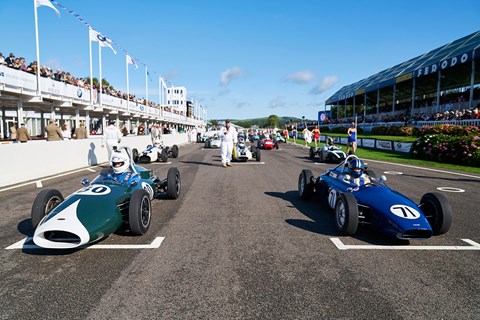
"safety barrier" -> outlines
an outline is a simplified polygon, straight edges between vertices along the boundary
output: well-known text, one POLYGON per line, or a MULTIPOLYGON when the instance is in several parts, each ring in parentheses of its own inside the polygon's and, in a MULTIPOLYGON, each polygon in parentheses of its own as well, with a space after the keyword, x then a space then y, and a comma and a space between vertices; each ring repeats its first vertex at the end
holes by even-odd
MULTIPOLYGON (((9 143, 0 145, 0 187, 16 184, 23 182, 40 179, 49 176, 83 168, 86 168, 107 162, 108 157, 106 148, 102 148, 102 136, 94 136, 87 139, 55 141, 37 140, 24 143, 9 143)), ((146 135, 142 136, 133 136, 127 136, 122 138, 121 146, 127 146, 143 151, 147 145, 152 143, 150 137, 146 135)), ((180 145, 188 143, 189 139, 187 133, 162 135, 165 146, 171 146, 174 144, 180 145)))

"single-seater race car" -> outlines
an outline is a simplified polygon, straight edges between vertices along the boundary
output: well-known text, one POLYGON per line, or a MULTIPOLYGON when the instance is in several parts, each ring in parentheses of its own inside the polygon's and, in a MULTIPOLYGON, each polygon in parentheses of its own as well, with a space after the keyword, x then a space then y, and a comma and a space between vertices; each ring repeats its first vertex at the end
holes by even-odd
POLYGON ((173 145, 171 148, 164 145, 163 141, 164 140, 160 138, 155 140, 153 145, 148 145, 146 149, 140 153, 138 151, 135 147, 132 149, 132 153, 134 162, 143 163, 148 163, 157 161, 158 162, 167 162, 169 156, 174 157, 172 158, 177 158, 179 153, 179 149, 177 145, 173 145))
POLYGON ((34 230, 33 242, 40 247, 51 249, 71 249, 93 243, 102 239, 122 228, 128 229, 132 235, 144 235, 151 225, 151 200, 163 196, 173 199, 179 198, 181 187, 180 173, 177 168, 173 167, 168 170, 167 178, 163 180, 154 175, 152 171, 137 165, 132 161, 131 152, 127 147, 123 147, 113 152, 111 159, 112 167, 105 170, 91 182, 86 179, 81 180, 84 187, 65 198, 58 189, 43 189, 34 200, 31 212, 31 220, 34 230))
POLYGON ((298 190, 300 198, 308 200, 316 193, 334 210, 336 227, 344 235, 354 235, 359 224, 370 225, 386 236, 404 240, 417 239, 425 239, 448 232, 452 222, 452 209, 444 195, 432 192, 424 194, 418 204, 398 192, 391 189, 385 184, 386 179, 383 175, 378 179, 373 171, 366 169, 362 161, 354 155, 349 155, 343 162, 334 168, 327 169, 325 173, 321 174, 318 178, 314 178, 311 171, 306 169, 301 171, 298 181, 298 190))
POLYGON ((261 156, 260 149, 253 146, 248 147, 245 142, 245 139, 241 138, 239 138, 237 143, 233 150, 232 155, 232 160, 235 161, 241 162, 245 162, 254 158, 255 158, 256 162, 261 160, 261 156))
POLYGON ((318 154, 320 162, 325 162, 340 163, 346 159, 346 155, 344 151, 342 151, 340 147, 335 145, 332 138, 328 138, 326 143, 323 147, 319 148, 314 147, 310 147, 309 152, 309 158, 314 159, 318 154))
POLYGON ((273 148, 278 149, 278 141, 276 140, 274 140, 269 137, 265 137, 257 141, 257 148, 260 149, 272 150, 273 148))
POLYGON ((220 148, 221 144, 221 140, 219 135, 217 134, 215 134, 207 140, 206 139, 204 147, 207 148, 220 148))

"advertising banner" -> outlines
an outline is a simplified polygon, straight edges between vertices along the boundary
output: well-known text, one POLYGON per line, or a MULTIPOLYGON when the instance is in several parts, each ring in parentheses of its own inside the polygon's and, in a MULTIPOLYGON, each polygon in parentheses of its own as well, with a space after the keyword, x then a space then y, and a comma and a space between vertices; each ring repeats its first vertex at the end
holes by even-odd
POLYGON ((14 69, 6 67, 7 66, 0 65, 0 82, 13 87, 22 88, 31 90, 36 91, 36 76, 32 74, 14 69))
POLYGON ((363 147, 374 148, 375 146, 375 139, 362 139, 362 145, 363 147))
POLYGON ((398 142, 394 142, 394 150, 399 152, 403 152, 407 153, 410 152, 411 146, 412 148, 413 143, 406 143, 398 142))
POLYGON ((376 147, 377 149, 388 150, 392 150, 392 141, 378 140, 376 140, 376 147))

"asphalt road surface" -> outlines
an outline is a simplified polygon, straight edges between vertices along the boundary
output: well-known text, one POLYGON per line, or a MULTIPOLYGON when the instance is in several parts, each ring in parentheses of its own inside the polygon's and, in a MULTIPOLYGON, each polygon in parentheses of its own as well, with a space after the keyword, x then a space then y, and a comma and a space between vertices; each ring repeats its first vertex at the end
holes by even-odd
POLYGON ((219 149, 203 149, 203 143, 181 146, 179 157, 168 164, 158 163, 147 164, 160 178, 165 178, 168 168, 175 165, 181 171, 182 194, 178 200, 153 200, 153 223, 145 236, 133 237, 120 232, 100 241, 100 245, 120 245, 96 249, 58 250, 31 249, 20 246, 16 249, 5 249, 33 234, 30 219, 31 204, 41 187, 55 187, 66 196, 80 188, 81 178, 93 179, 101 169, 85 170, 6 190, 0 190, 0 319, 480 319, 480 245, 479 176, 427 170, 367 160, 370 169, 387 177, 389 186, 418 202, 425 192, 442 192, 449 199, 454 215, 450 233, 423 241, 402 242, 390 240, 368 229, 360 229, 355 237, 342 237, 335 228, 333 212, 319 201, 301 201, 296 193, 299 172, 306 167, 318 175, 331 166, 310 161, 307 148, 282 144, 279 150, 262 150, 262 162, 235 163, 229 168, 221 168, 219 149), (122 246, 130 244, 151 244, 158 236, 164 239, 158 248, 128 249, 122 246))

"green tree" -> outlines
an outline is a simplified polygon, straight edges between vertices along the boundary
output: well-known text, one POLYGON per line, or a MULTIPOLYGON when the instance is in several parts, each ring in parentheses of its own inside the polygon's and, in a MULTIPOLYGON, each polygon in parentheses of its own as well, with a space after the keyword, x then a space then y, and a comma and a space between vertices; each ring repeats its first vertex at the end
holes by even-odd
POLYGON ((279 119, 277 115, 270 115, 267 120, 266 125, 267 123, 267 127, 274 128, 278 127, 279 121, 279 119))

